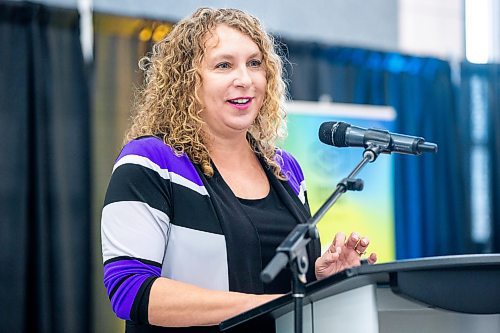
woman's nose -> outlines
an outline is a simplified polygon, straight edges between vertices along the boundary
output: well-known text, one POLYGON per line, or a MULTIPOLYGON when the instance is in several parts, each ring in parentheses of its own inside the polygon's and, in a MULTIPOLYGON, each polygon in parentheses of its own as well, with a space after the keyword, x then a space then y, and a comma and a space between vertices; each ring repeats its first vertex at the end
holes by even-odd
POLYGON ((239 68, 236 72, 236 76, 234 82, 235 85, 238 86, 246 87, 252 84, 252 79, 248 69, 245 65, 245 67, 239 68))

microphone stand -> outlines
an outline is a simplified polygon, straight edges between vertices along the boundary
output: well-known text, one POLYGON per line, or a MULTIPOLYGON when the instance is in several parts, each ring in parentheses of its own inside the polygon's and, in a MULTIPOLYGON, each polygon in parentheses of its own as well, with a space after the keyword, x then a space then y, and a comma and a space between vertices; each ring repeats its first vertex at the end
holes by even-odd
POLYGON ((369 142, 367 147, 364 151, 362 160, 347 177, 341 180, 337 185, 335 190, 319 209, 306 223, 298 224, 289 234, 276 250, 276 254, 261 273, 261 280, 266 283, 271 282, 284 267, 288 264, 292 272, 292 296, 294 300, 294 323, 295 333, 302 333, 303 327, 303 299, 305 295, 306 275, 309 265, 306 247, 311 240, 319 237, 316 226, 319 221, 340 197, 344 193, 348 191, 361 191, 363 188, 363 180, 354 178, 366 164, 376 161, 379 154, 388 148, 388 142, 382 140, 377 142, 369 142))

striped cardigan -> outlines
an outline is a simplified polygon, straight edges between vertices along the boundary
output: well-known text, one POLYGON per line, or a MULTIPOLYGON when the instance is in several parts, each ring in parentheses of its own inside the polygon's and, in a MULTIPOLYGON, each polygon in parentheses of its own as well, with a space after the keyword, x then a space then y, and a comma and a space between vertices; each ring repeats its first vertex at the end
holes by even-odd
MULTIPOLYGON (((155 137, 142 137, 125 145, 116 161, 106 195, 102 213, 101 230, 104 267, 104 281, 113 309, 118 317, 127 320, 127 332, 148 332, 147 310, 150 288, 155 279, 161 276, 209 289, 260 294, 264 291, 259 276, 262 269, 259 239, 256 230, 242 209, 239 202, 217 171, 213 177, 206 177, 198 166, 192 163, 186 155, 177 156, 171 148, 155 137)), ((288 181, 279 181, 261 160, 271 184, 299 224, 303 223, 310 216, 303 174, 296 160, 284 150, 278 150, 276 157, 288 181)), ((320 253, 319 241, 310 242, 308 250, 311 265, 308 280, 314 280, 314 262, 320 253)))

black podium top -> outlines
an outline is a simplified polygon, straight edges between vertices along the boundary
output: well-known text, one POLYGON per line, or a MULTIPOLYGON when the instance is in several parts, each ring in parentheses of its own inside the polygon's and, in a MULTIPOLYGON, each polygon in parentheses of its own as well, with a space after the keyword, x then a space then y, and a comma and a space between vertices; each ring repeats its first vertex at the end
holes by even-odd
MULTIPOLYGON (((375 284, 381 287, 390 287, 393 292, 405 297, 418 301, 431 307, 464 313, 479 314, 500 314, 500 254, 483 254, 479 255, 469 255, 434 257, 399 261, 388 263, 372 265, 363 265, 349 269, 322 280, 307 284, 304 305, 327 297, 370 284, 375 284)), ((251 326, 257 321, 268 321, 273 320, 293 310, 293 300, 290 293, 282 297, 222 322, 219 327, 221 331, 231 332, 236 329, 239 331, 246 326, 251 326)))

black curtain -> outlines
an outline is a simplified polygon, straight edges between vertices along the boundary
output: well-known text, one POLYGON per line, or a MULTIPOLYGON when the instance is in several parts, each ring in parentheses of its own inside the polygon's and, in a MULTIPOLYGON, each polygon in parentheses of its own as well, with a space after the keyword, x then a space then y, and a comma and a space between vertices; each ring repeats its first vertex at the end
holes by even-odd
POLYGON ((0 295, 1 299, 0 324, 3 332, 89 332, 90 281, 89 214, 89 103, 87 82, 79 38, 79 19, 77 11, 52 8, 25 2, 0 2, 0 132, 3 138, 0 150, 0 232, 1 256, 0 295))
POLYGON ((434 58, 410 56, 398 53, 287 40, 282 40, 285 44, 283 52, 288 55, 290 63, 287 69, 291 98, 299 100, 313 100, 328 99, 335 102, 393 106, 397 113, 396 132, 423 137, 439 146, 439 154, 416 157, 410 156, 394 155, 395 167, 395 209, 396 255, 399 259, 474 252, 474 248, 467 246, 469 217, 468 203, 466 195, 466 172, 464 165, 466 134, 460 126, 456 97, 456 87, 452 84, 451 70, 448 62, 434 58))

